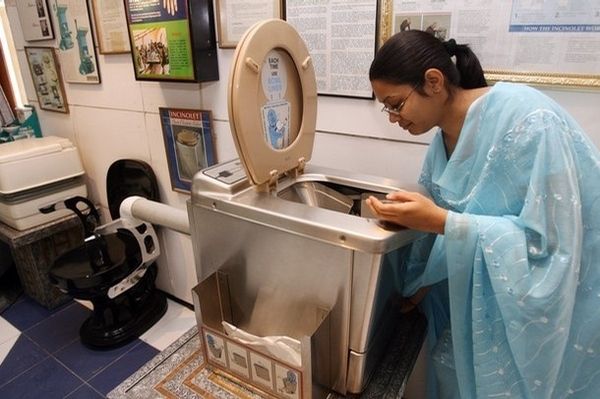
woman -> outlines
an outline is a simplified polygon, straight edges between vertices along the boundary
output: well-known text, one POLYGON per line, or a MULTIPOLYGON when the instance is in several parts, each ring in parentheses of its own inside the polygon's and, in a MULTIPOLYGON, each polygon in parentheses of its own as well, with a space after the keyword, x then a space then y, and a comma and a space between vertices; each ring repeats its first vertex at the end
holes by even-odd
POLYGON ((568 113, 542 93, 523 85, 500 83, 488 88, 479 61, 468 47, 451 41, 443 43, 421 30, 396 33, 379 51, 371 66, 370 78, 375 95, 389 115, 389 119, 416 136, 439 127, 426 156, 420 182, 432 198, 409 192, 389 193, 387 202, 371 197, 367 203, 381 219, 433 234, 414 244, 406 276, 404 294, 420 306, 429 319, 429 349, 435 377, 428 386, 429 396, 472 398, 522 397, 527 398, 597 398, 600 392, 600 274, 597 263, 600 258, 600 154, 568 113))

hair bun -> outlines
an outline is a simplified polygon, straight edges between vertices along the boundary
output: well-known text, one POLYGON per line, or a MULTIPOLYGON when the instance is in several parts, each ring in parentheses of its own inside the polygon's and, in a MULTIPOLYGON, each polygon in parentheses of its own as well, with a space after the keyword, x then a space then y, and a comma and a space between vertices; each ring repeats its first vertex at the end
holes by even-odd
POLYGON ((447 52, 451 57, 456 55, 458 46, 455 40, 454 39, 450 39, 450 40, 443 42, 443 44, 447 52))

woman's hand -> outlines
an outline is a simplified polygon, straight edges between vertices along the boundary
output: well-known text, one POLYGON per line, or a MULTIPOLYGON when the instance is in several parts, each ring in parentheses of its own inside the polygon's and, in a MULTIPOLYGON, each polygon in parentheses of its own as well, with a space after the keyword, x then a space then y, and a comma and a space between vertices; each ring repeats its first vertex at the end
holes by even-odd
POLYGON ((373 196, 369 197, 366 202, 376 216, 380 219, 394 223, 412 229, 440 234, 444 234, 445 223, 448 211, 436 205, 433 201, 421 194, 414 192, 408 192, 398 191, 386 195, 386 201, 382 201, 373 196))
POLYGON ((163 5, 163 9, 164 7, 170 15, 175 15, 178 10, 178 7, 177 0, 162 0, 163 5))

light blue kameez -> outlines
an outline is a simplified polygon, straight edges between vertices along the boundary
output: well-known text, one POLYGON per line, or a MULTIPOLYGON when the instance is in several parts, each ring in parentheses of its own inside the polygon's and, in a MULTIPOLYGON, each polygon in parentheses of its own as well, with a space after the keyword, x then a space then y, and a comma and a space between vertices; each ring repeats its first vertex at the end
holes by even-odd
POLYGON ((540 92, 523 85, 499 83, 470 107, 455 150, 448 160, 441 134, 436 135, 429 149, 420 180, 437 204, 449 210, 444 236, 430 236, 415 244, 408 269, 404 295, 410 295, 422 286, 434 286, 421 306, 430 320, 429 340, 438 387, 430 386, 430 396, 472 398, 600 398, 600 155, 575 121, 558 105, 540 92))

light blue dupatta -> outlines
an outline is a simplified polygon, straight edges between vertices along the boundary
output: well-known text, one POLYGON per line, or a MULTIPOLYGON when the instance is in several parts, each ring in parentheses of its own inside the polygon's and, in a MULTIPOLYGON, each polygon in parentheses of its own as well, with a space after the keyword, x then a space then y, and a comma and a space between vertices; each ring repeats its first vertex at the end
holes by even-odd
POLYGON ((416 244, 408 268, 404 295, 410 295, 422 286, 434 286, 423 306, 430 322, 430 340, 439 386, 431 388, 431 396, 473 398, 599 398, 600 391, 600 156, 573 119, 553 101, 538 91, 522 85, 499 83, 469 109, 455 152, 447 159, 441 134, 436 136, 429 149, 420 180, 439 206, 450 210, 444 236, 430 237, 416 244))

